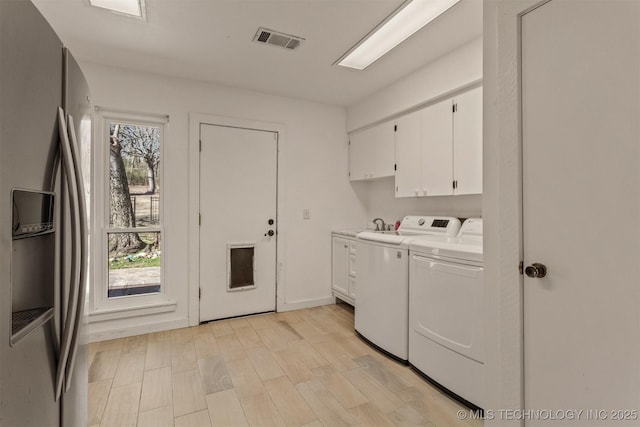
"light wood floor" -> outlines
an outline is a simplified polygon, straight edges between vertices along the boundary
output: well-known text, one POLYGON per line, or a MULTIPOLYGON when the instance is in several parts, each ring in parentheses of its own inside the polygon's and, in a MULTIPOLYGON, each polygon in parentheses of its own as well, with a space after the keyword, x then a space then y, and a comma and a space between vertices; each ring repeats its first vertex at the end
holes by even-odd
POLYGON ((96 343, 89 346, 89 426, 153 426, 323 426, 361 425, 368 426, 481 426, 483 422, 458 419, 457 413, 462 407, 429 384, 407 367, 390 360, 365 344, 353 332, 354 319, 352 307, 341 304, 296 311, 220 321, 194 327, 96 343))

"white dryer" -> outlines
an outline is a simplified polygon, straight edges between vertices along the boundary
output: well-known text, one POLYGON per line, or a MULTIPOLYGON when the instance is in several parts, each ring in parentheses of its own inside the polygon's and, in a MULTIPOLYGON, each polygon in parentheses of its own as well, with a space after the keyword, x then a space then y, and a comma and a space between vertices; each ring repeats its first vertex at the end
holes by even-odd
POLYGON ((409 364, 466 403, 482 408, 484 404, 483 390, 484 376, 484 312, 482 219, 466 219, 455 239, 426 239, 414 240, 410 245, 410 278, 409 283, 410 303, 409 364))
POLYGON ((356 248, 357 256, 355 279, 358 292, 355 303, 355 329, 359 335, 382 351, 400 361, 406 363, 408 358, 409 288, 409 248, 408 243, 411 238, 427 238, 431 236, 455 236, 460 228, 460 221, 455 217, 405 216, 397 232, 379 232, 367 231, 357 234, 356 248))

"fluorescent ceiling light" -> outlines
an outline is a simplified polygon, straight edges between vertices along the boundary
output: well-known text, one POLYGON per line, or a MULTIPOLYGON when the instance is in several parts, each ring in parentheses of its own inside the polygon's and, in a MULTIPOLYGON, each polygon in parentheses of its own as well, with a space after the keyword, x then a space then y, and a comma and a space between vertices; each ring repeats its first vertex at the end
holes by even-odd
POLYGON ((416 32, 456 4, 460 0, 408 0, 398 9, 337 61, 335 64, 360 70, 364 69, 416 32))
POLYGON ((118 13, 130 16, 142 18, 144 17, 144 0, 89 0, 89 3, 93 6, 103 8, 118 13))

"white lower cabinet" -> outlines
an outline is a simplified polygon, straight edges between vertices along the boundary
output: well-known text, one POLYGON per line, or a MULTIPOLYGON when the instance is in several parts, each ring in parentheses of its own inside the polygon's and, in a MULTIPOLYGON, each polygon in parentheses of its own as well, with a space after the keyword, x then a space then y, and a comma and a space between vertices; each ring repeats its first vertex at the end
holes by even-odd
POLYGON ((355 273, 356 253, 356 240, 349 240, 349 286, 348 293, 349 297, 353 300, 352 305, 355 301, 356 293, 355 273))
POLYGON ((355 305, 355 272, 356 250, 356 243, 355 238, 342 235, 332 234, 332 292, 334 296, 350 304, 355 305))

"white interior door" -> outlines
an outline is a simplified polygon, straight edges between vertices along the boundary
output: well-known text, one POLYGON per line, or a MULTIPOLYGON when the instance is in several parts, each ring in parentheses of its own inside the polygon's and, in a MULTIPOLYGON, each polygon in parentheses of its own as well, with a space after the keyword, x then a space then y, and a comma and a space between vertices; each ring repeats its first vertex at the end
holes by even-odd
MULTIPOLYGON (((639 344, 640 187, 639 78, 639 23, 640 1, 589 1, 554 0, 522 16, 523 214, 524 266, 542 263, 548 269, 545 278, 524 277, 524 392, 526 409, 585 410, 580 419, 555 420, 553 425, 637 425, 640 415, 624 412, 638 410, 640 401, 639 344), (617 421, 616 416, 634 418, 627 423, 617 421)), ((527 420, 526 425, 550 425, 549 421, 527 420)))
POLYGON ((276 265, 277 133, 268 131, 202 124, 200 128, 201 136, 200 171, 200 207, 201 215, 200 238, 200 320, 204 321, 276 310, 276 265))

